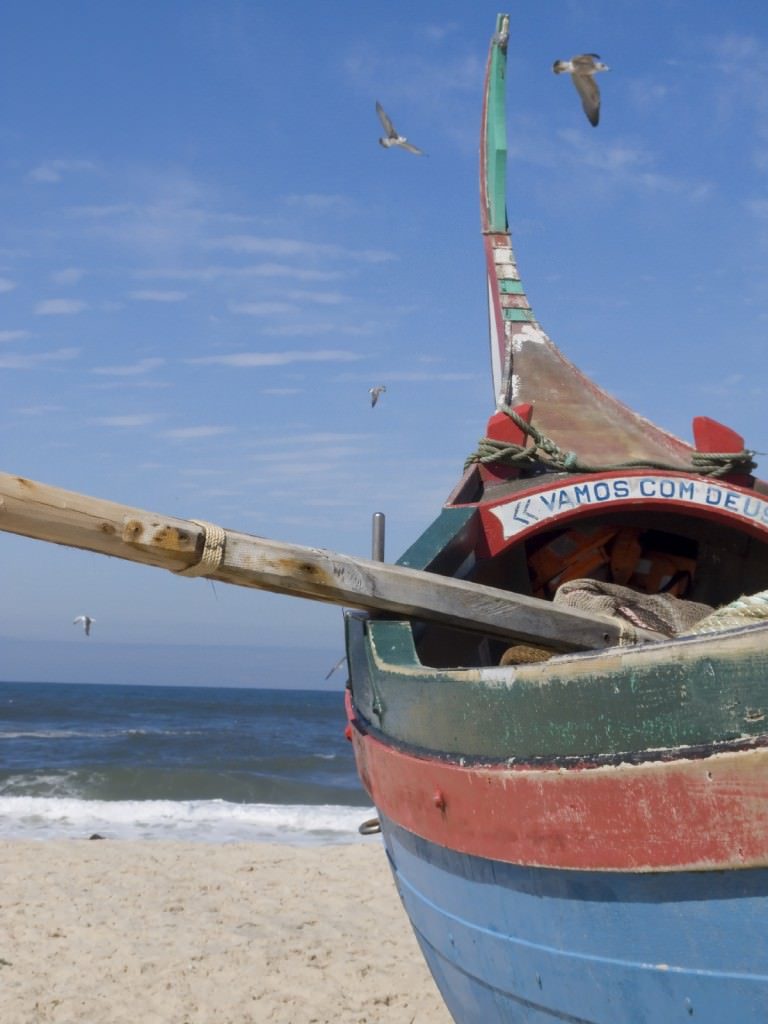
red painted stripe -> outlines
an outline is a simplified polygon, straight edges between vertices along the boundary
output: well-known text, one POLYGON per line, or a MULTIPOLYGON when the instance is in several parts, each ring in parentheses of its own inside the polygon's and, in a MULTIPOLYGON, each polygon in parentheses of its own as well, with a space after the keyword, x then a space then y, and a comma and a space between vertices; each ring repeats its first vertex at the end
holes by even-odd
POLYGON ((505 862, 542 867, 594 870, 656 871, 720 869, 768 866, 768 749, 713 754, 705 759, 578 769, 462 766, 399 752, 355 727, 354 709, 347 699, 359 776, 379 811, 397 824, 427 840, 459 852, 505 862))

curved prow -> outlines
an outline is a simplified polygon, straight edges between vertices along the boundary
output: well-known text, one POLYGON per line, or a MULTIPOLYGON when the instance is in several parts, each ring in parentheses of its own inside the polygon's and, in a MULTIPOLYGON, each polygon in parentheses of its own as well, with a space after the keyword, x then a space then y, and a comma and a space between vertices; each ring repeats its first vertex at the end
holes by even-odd
POLYGON ((507 153, 505 87, 510 18, 507 14, 499 14, 490 47, 486 71, 481 134, 480 157, 481 221, 487 261, 489 313, 493 383, 497 404, 509 403, 511 399, 511 367, 507 323, 531 323, 534 318, 520 280, 516 265, 509 232, 506 204, 506 171, 507 153))
POLYGON ((641 417, 595 385, 564 357, 539 325, 520 280, 508 224, 506 204, 506 158, 507 152, 505 98, 508 45, 511 41, 509 15, 499 13, 490 46, 486 72, 480 150, 481 220, 486 260, 494 395, 497 406, 533 406, 533 422, 538 430, 556 442, 564 450, 576 452, 583 462, 602 465, 641 460, 651 463, 690 462, 692 447, 641 417))
POLYGON ((509 16, 501 13, 497 18, 496 31, 491 43, 486 76, 482 150, 485 166, 481 181, 483 192, 483 230, 506 233, 508 229, 506 206, 506 160, 507 154, 505 97, 504 82, 506 75, 506 53, 509 34, 509 16))

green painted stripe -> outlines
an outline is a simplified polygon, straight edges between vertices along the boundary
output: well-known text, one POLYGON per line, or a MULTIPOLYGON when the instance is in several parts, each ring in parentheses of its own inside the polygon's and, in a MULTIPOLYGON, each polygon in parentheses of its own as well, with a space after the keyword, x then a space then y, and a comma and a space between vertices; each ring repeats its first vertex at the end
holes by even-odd
POLYGON ((503 310, 503 317, 505 321, 526 322, 531 322, 535 320, 533 310, 529 308, 511 308, 505 307, 503 310))
MULTIPOLYGON (((486 163, 489 227, 491 231, 504 232, 508 229, 505 196, 506 186, 506 164, 507 150, 505 104, 505 87, 506 55, 497 44, 492 48, 486 116, 486 163)), ((497 20, 497 32, 501 24, 501 14, 497 20)))
MULTIPOLYGON (((765 683, 768 659, 766 647, 748 636, 676 642, 657 651, 628 648, 596 655, 529 665, 484 678, 479 669, 420 668, 409 624, 390 621, 354 622, 347 618, 348 636, 358 630, 358 657, 350 662, 355 704, 367 715, 375 696, 383 710, 377 723, 394 739, 429 750, 495 759, 608 756, 725 743, 764 736, 767 708, 765 683)), ((458 636, 454 640, 456 661, 461 658, 458 636)))
POLYGON ((523 284, 520 280, 512 279, 503 279, 499 281, 499 289, 502 294, 524 294, 523 284))
MULTIPOLYGON (((443 509, 438 517, 398 560, 396 564, 411 568, 423 569, 434 566, 435 560, 451 552, 452 548, 459 546, 465 531, 477 513, 474 507, 448 507, 443 509)), ((466 554, 466 545, 453 560, 456 565, 466 554)))

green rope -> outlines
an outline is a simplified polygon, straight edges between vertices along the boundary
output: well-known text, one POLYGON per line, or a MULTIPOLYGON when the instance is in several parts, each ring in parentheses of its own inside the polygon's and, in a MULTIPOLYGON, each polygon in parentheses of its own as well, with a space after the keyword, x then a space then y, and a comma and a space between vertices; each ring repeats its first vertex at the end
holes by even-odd
POLYGON ((595 466, 582 463, 575 452, 566 452, 525 420, 509 406, 503 405, 499 408, 534 442, 528 447, 484 437, 479 440, 477 450, 465 460, 464 469, 475 463, 486 465, 497 464, 522 468, 532 468, 543 463, 553 469, 584 474, 618 470, 645 468, 682 472, 690 472, 704 476, 721 477, 734 472, 750 473, 756 466, 753 451, 746 450, 736 453, 692 453, 690 466, 645 460, 637 460, 607 465, 595 466))

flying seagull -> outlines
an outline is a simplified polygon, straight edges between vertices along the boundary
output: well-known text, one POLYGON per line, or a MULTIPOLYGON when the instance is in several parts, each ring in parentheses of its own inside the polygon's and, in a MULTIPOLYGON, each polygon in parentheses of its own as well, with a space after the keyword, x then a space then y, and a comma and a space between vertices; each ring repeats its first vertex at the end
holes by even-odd
POLYGON ((369 393, 371 396, 371 405, 373 408, 376 404, 381 394, 387 390, 385 385, 379 385, 370 388, 369 393))
POLYGON ((90 635, 91 627, 95 620, 87 615, 79 615, 73 620, 73 624, 77 624, 82 623, 86 637, 90 635))
POLYGON ((553 65, 553 70, 555 74, 570 73, 574 84, 581 98, 583 109, 588 119, 593 126, 597 126, 599 122, 600 104, 600 92, 594 77, 597 72, 610 70, 608 66, 601 62, 598 54, 584 54, 572 57, 570 61, 556 60, 553 65))
POLYGON ((376 110, 387 136, 379 138, 379 144, 386 148, 397 146, 410 152, 419 155, 425 155, 422 150, 410 143, 405 136, 400 135, 379 102, 376 100, 376 110))

